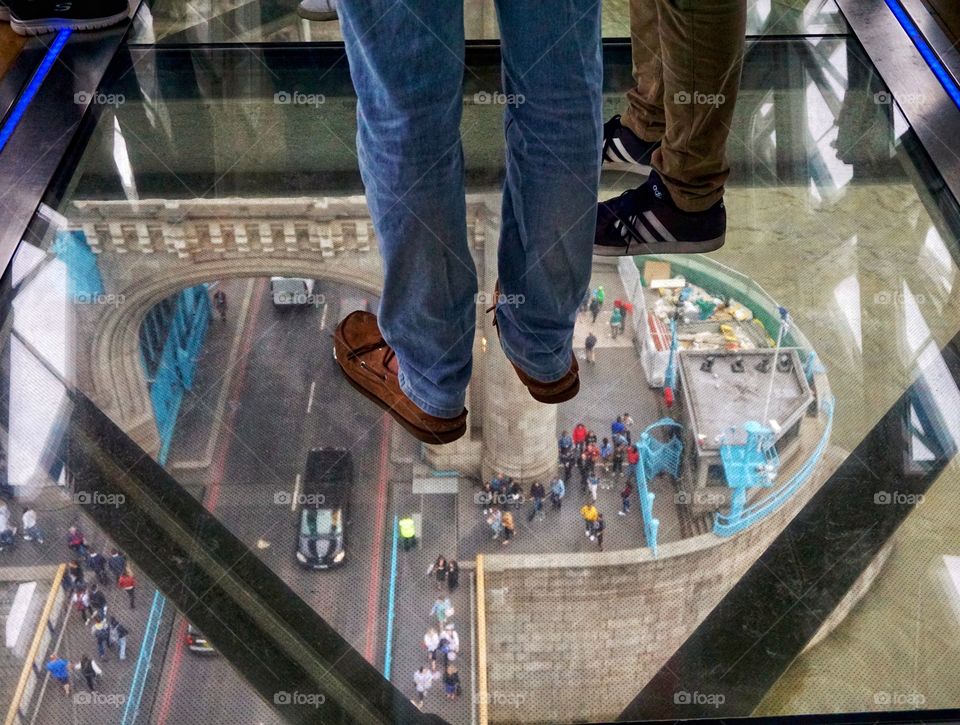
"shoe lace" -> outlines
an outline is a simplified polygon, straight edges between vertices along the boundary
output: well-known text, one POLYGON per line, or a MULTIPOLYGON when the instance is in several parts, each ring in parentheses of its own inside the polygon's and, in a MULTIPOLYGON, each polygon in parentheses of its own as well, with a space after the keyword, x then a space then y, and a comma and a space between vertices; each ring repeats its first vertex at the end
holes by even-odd
MULTIPOLYGON (((380 349, 386 348, 382 362, 384 368, 389 370, 389 365, 395 356, 395 351, 381 338, 380 340, 364 345, 350 351, 348 354, 348 360, 354 360, 362 357, 362 356, 380 349)), ((363 360, 360 360, 360 365, 385 381, 387 376, 369 368, 363 360)))

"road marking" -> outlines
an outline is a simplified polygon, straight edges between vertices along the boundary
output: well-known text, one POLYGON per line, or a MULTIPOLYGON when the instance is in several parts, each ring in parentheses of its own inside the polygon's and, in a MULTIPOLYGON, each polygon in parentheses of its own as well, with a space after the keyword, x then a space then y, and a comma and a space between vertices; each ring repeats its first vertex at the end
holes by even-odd
POLYGON ((298 501, 300 493, 301 481, 301 474, 298 473, 296 476, 295 481, 291 503, 291 511, 295 511, 298 501))
POLYGON ((306 411, 308 415, 311 413, 314 397, 316 385, 316 381, 312 381, 310 386, 308 402, 307 409, 306 411))
POLYGON ((328 303, 324 302, 323 306, 323 310, 322 314, 320 328, 322 332, 325 328, 327 318, 328 308, 328 303))
MULTIPOLYGON (((251 279, 248 283, 239 312, 237 327, 228 357, 226 369, 234 372, 237 362, 237 357, 247 324, 247 319, 256 279, 251 279)), ((192 461, 173 462, 170 467, 174 469, 206 469, 213 463, 214 449, 222 432, 222 426, 214 425, 209 437, 203 459, 192 461)), ((223 421, 232 376, 222 380, 222 385, 213 416, 215 421, 223 421)))

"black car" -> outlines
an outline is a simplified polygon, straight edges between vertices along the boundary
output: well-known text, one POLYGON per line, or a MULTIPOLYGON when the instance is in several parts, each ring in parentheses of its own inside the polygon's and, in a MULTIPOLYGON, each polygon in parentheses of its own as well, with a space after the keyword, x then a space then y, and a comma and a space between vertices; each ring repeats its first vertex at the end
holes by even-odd
POLYGON ((308 453, 302 491, 297 499, 297 544, 295 556, 300 565, 313 569, 325 569, 341 565, 346 557, 345 536, 350 492, 353 486, 354 474, 351 454, 348 450, 331 448, 316 448, 308 453))

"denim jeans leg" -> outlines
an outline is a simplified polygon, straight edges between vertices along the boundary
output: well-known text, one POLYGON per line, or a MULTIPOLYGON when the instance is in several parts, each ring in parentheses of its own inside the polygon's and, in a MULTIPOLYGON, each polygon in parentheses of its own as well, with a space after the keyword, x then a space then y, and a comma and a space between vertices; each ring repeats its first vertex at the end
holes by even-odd
POLYGON ((384 266, 384 284, 378 318, 381 333, 396 353, 400 368, 400 385, 405 394, 426 413, 449 418, 461 413, 471 372, 476 313, 477 274, 467 241, 463 157, 460 132, 464 64, 463 0, 343 0, 338 11, 358 103, 357 145, 360 168, 384 266))
POLYGON ((570 368, 573 330, 579 305, 589 284, 595 223, 602 133, 602 68, 599 0, 497 0, 502 40, 507 158, 498 267, 501 297, 497 311, 502 346, 507 357, 527 374, 545 383, 563 378, 570 368))

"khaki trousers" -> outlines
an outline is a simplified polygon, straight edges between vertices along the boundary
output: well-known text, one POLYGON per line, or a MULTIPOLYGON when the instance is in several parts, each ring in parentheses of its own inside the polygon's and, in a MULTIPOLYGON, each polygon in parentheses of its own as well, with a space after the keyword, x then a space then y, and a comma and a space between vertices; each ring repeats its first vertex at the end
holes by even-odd
POLYGON ((725 151, 740 81, 745 41, 746 0, 630 0, 634 88, 627 93, 628 108, 621 122, 645 141, 663 141, 652 157, 652 165, 662 177, 676 204, 685 211, 703 211, 722 198, 724 183, 729 173, 725 151))

